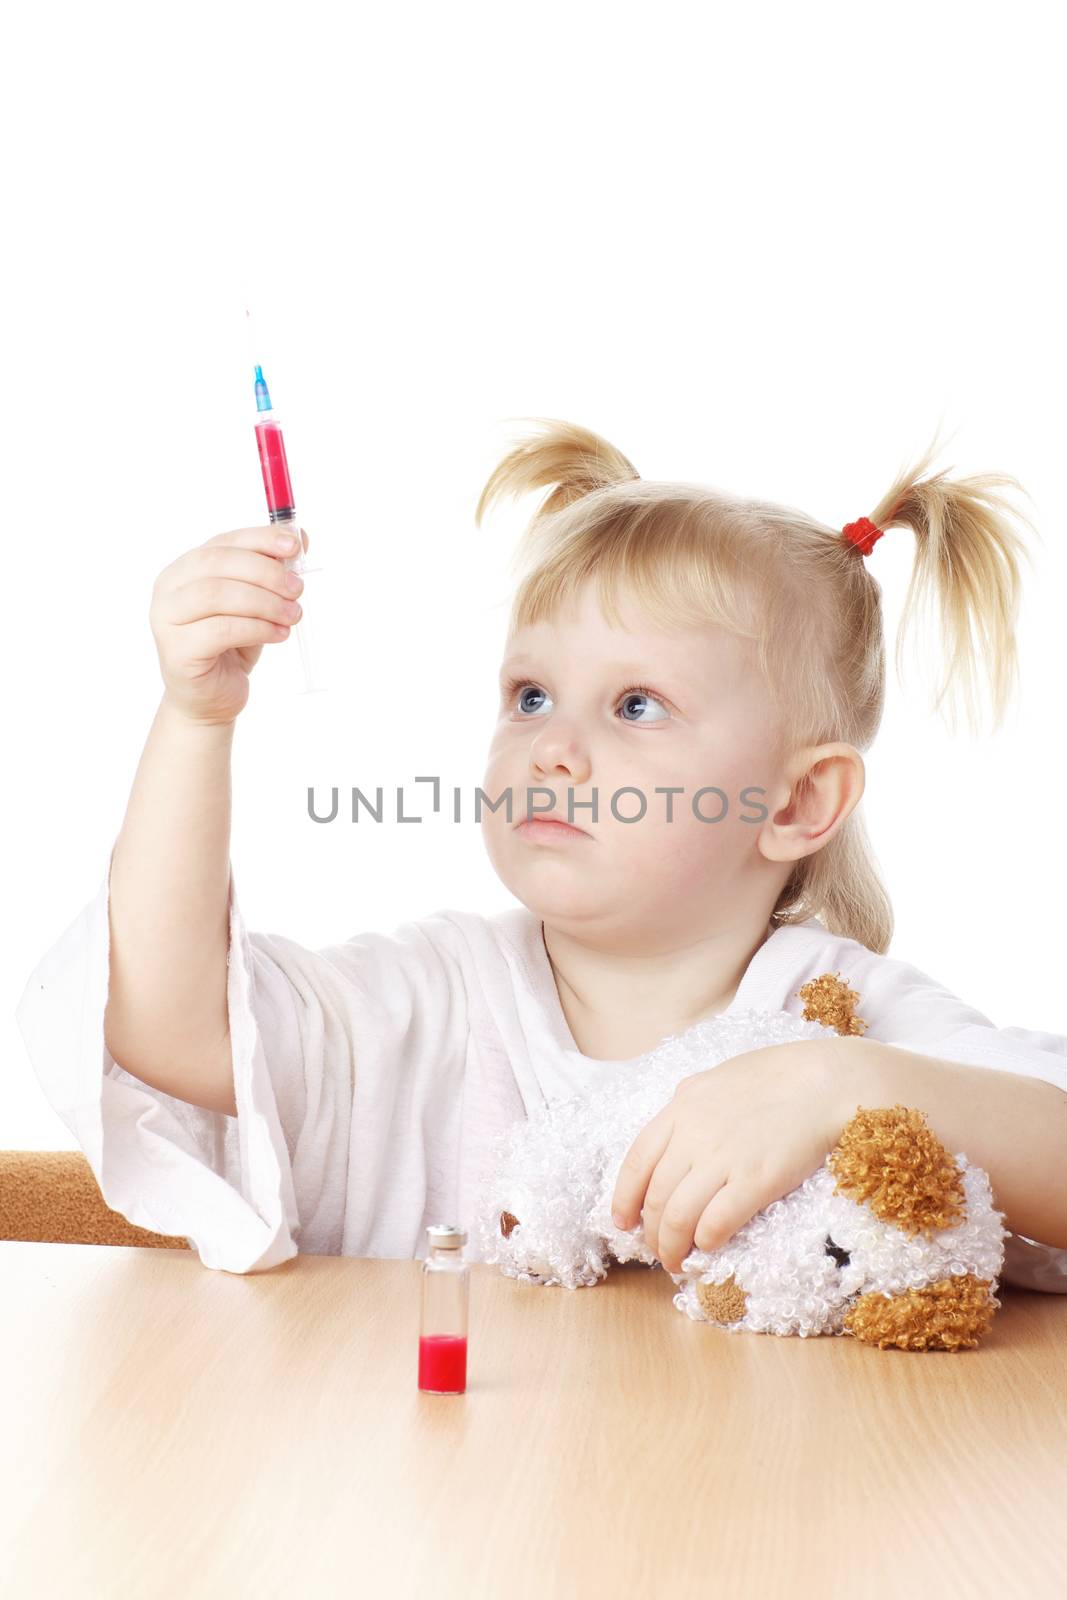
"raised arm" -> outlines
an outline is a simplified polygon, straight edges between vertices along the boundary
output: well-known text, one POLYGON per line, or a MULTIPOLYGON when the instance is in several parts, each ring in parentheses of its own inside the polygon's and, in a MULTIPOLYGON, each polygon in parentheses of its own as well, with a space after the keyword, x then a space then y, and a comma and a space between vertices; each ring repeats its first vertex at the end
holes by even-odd
POLYGON ((117 1064, 147 1084, 196 1105, 236 1116, 228 1023, 227 976, 231 786, 230 764, 235 720, 248 699, 248 676, 265 643, 285 639, 295 617, 276 527, 259 527, 222 534, 180 557, 157 578, 150 616, 166 687, 136 772, 124 821, 112 853, 109 901, 110 959, 104 1042, 117 1064))

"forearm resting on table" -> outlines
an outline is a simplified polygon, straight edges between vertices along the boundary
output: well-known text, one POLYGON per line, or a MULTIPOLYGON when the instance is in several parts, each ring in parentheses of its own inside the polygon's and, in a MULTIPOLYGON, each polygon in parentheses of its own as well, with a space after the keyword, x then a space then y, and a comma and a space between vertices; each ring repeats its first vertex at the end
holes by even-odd
POLYGON ((951 1062, 873 1040, 841 1038, 842 1051, 861 1052, 864 1070, 846 1090, 841 1101, 842 1127, 861 1104, 868 1110, 898 1104, 924 1112, 932 1131, 953 1156, 963 1152, 969 1162, 989 1173, 995 1208, 1004 1213, 1009 1231, 1056 1248, 1067 1249, 1067 1093, 1045 1080, 991 1068, 951 1062))

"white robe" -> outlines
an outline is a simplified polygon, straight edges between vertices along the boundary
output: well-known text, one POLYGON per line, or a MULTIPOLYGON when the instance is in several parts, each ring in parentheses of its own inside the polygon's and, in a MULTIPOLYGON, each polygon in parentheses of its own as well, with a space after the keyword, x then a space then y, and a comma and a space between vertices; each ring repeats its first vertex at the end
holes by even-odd
MULTIPOLYGON (((470 1206, 491 1143, 507 1122, 627 1064, 585 1057, 577 1049, 561 1008, 538 917, 520 905, 490 916, 451 908, 312 952, 282 935, 246 931, 230 878, 227 994, 237 1117, 198 1108, 143 1083, 116 1063, 103 1042, 109 963, 109 855, 99 890, 39 962, 26 983, 16 1014, 32 1065, 47 1098, 83 1149, 108 1206, 142 1228, 186 1238, 205 1266, 240 1273, 266 1269, 304 1253, 421 1259, 428 1223, 457 1223, 474 1239, 470 1206)), ((1067 1092, 1067 1037, 993 1023, 922 971, 828 931, 816 918, 770 931, 744 974, 728 1013, 755 1007, 803 1013, 798 988, 824 972, 838 972, 860 996, 856 1011, 869 1024, 864 1036, 928 1054, 1044 1079, 1067 1092)), ((1067 1252, 1013 1235, 1008 1239, 1002 1282, 1067 1294, 1067 1252)))

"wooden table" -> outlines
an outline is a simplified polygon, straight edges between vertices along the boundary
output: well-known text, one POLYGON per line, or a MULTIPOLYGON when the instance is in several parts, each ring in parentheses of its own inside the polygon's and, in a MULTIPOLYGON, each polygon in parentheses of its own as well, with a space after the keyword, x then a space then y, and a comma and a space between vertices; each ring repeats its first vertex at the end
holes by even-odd
POLYGON ((472 1266, 468 1391, 462 1396, 425 1396, 416 1390, 419 1262, 304 1256, 268 1273, 243 1277, 204 1269, 192 1251, 1 1243, 3 1424, 0 1434, 0 1593, 13 1600, 176 1597, 394 1597, 699 1596, 753 1597, 1062 1596, 1067 1592, 1067 1298, 1007 1289, 991 1330, 976 1351, 919 1354, 871 1349, 852 1339, 737 1335, 690 1321, 671 1305, 671 1283, 661 1271, 631 1263, 591 1290, 539 1289, 472 1266))

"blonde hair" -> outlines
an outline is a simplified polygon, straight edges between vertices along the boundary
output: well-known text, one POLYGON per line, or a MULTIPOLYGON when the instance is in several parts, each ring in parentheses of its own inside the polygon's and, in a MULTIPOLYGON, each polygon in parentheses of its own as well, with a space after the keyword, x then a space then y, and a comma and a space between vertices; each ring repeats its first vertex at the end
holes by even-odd
MULTIPOLYGON (((836 529, 790 507, 737 496, 697 483, 642 480, 626 455, 590 430, 556 419, 528 418, 535 430, 515 444, 493 470, 477 501, 476 524, 496 501, 548 487, 512 558, 521 577, 511 605, 508 633, 555 615, 587 579, 595 579, 603 612, 614 626, 621 622, 616 596, 624 589, 665 629, 714 623, 739 637, 764 679, 776 713, 782 748, 845 741, 863 753, 874 739, 885 703, 885 650, 880 586, 859 550, 836 529)), ((1030 556, 1007 519, 1013 508, 994 492, 1000 487, 1022 488, 1014 477, 991 473, 951 481, 944 471, 925 475, 938 446, 935 440, 917 465, 902 470, 868 516, 878 528, 910 527, 915 538, 915 560, 897 636, 896 667, 899 678, 903 635, 921 599, 939 602, 946 670, 933 709, 952 709, 951 691, 961 695, 974 728, 980 668, 988 678, 996 728, 1017 685, 1016 621, 1019 603, 1019 556, 1030 556)), ((892 937, 893 915, 860 814, 862 802, 825 846, 797 862, 774 907, 772 921, 780 926, 818 916, 828 929, 884 954, 892 937)))

